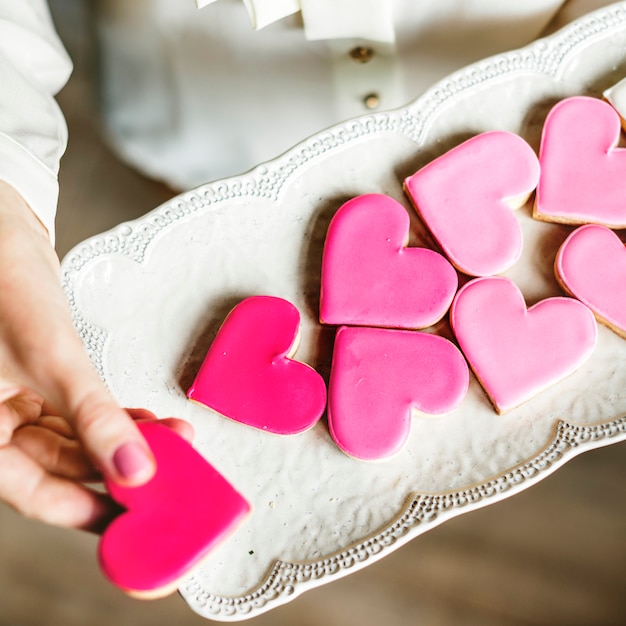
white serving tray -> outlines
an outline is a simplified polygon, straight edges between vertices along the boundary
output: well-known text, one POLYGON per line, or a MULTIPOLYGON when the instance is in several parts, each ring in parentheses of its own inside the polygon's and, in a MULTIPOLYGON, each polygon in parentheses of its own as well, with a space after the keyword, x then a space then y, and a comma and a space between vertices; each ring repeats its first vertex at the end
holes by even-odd
MULTIPOLYGON (((403 202, 412 215, 411 243, 429 245, 429 239, 402 192, 402 180, 428 161, 476 133, 499 128, 518 132, 537 149, 542 123, 552 103, 574 94, 597 95, 626 75, 626 3, 619 3, 589 16, 524 49, 485 60, 448 77, 404 109, 357 118, 320 133, 243 176, 212 183, 179 196, 141 218, 90 239, 74 248, 62 262, 63 281, 77 328, 102 376, 123 406, 150 408, 160 416, 184 417, 196 427, 196 447, 252 502, 253 514, 180 588, 191 609, 208 618, 227 621, 252 617, 288 601, 308 589, 337 579, 372 563, 451 517, 497 502, 537 483, 577 454, 626 439, 626 341, 600 327, 598 347, 586 365, 569 378, 504 416, 497 415, 474 378, 466 401, 453 413, 439 418, 414 417, 410 441, 401 455, 387 462, 368 463, 348 458, 333 444, 324 419, 305 434, 283 437, 253 430, 188 401, 184 394, 226 313, 242 298, 256 294, 280 296, 292 301, 302 313, 302 341, 297 357, 328 374, 334 332, 317 323, 321 252, 327 225, 334 211, 348 198, 370 192, 385 193, 403 202)), ((551 270, 556 250, 571 229, 533 221, 529 205, 517 212, 526 239, 523 257, 508 274, 521 288, 529 305, 549 295, 561 295, 551 270)), ((449 336, 445 321, 437 330, 449 336)), ((199 488, 198 498, 211 498, 199 488)))

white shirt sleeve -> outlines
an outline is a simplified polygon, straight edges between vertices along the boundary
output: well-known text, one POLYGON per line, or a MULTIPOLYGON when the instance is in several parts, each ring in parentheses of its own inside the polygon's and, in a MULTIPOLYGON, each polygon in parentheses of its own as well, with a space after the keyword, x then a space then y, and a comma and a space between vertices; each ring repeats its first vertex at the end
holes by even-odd
POLYGON ((51 240, 54 241, 54 222, 58 197, 58 172, 60 159, 67 145, 67 129, 65 121, 54 97, 67 81, 72 70, 72 63, 56 33, 45 0, 0 0, 0 179, 12 185, 25 199, 48 230, 51 240))

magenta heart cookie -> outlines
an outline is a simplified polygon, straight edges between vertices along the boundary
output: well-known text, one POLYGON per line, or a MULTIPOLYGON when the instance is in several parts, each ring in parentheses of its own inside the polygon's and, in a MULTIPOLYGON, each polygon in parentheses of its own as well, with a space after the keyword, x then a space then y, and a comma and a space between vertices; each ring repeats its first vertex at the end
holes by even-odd
POLYGON ((106 529, 99 543, 99 561, 104 574, 116 585, 131 594, 146 597, 158 597, 174 591, 179 580, 198 564, 241 523, 250 511, 248 503, 190 444, 168 428, 157 423, 139 423, 139 427, 152 450, 157 463, 156 474, 147 484, 137 487, 127 487, 108 481, 106 485, 109 494, 126 509, 106 529))
POLYGON ((596 344, 597 326, 592 313, 585 305, 571 298, 559 297, 549 298, 527 308, 522 294, 513 282, 503 277, 477 278, 466 284, 458 293, 451 308, 450 321, 459 344, 477 377, 499 413, 512 409, 574 372, 591 354, 596 344))
POLYGON ((540 220, 570 224, 598 223, 613 228, 625 228, 626 222, 626 150, 617 147, 621 127, 619 114, 607 103, 598 99, 580 96, 563 100, 553 107, 544 124, 540 152, 542 175, 537 189, 534 216, 540 220))
POLYGON ((405 189, 416 210, 451 263, 460 271, 471 276, 487 276, 501 273, 512 266, 519 258, 522 248, 522 231, 511 209, 523 205, 536 186, 539 178, 539 164, 535 153, 523 139, 511 132, 493 131, 480 134, 459 145, 419 170, 405 181, 405 189))
POLYGON ((299 332, 300 317, 296 308, 284 299, 267 296, 256 296, 245 299, 232 309, 219 330, 188 393, 188 397, 232 419, 265 431, 283 435, 299 433, 313 426, 325 411, 326 387, 323 379, 314 369, 291 358, 296 349, 299 332))
POLYGON ((621 240, 612 230, 600 225, 586 225, 580 227, 572 233, 561 246, 557 255, 555 266, 555 273, 558 281, 567 292, 588 306, 595 314, 597 319, 625 338, 626 335, 626 248, 621 240))
POLYGON ((455 409, 466 395, 469 377, 466 361, 456 346, 444 338, 427 333, 402 330, 350 327, 340 327, 336 336, 329 387, 328 418, 331 435, 341 450, 350 456, 364 460, 379 460, 386 459, 400 452, 409 437, 413 410, 432 415, 447 413, 455 409))
POLYGON ((402 205, 386 195, 370 194, 354 198, 343 205, 334 216, 329 226, 323 253, 321 280, 320 319, 323 323, 335 325, 350 325, 413 329, 427 327, 439 321, 448 310, 458 286, 458 279, 453 267, 441 254, 427 248, 407 247, 409 232, 409 215, 402 205))

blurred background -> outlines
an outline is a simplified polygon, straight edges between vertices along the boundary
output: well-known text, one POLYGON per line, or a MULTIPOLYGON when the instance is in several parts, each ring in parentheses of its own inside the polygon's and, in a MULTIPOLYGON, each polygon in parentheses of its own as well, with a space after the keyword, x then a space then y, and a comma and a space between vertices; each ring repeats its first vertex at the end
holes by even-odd
MULTIPOLYGON (((529 625, 533 624, 601 625, 626 624, 626 442, 583 454, 530 490, 507 500, 445 523, 365 570, 306 594, 289 604, 252 620, 254 626, 298 624, 302 626, 368 625, 529 625)), ((0 626, 142 626, 199 625, 207 622, 192 612, 178 595, 154 602, 134 601, 112 587, 100 574, 96 560, 97 538, 83 533, 52 528, 24 519, 0 504, 0 626)), ((57 248, 61 256, 81 240, 141 215, 169 199, 176 192, 143 177, 121 163, 102 141, 93 80, 95 58, 94 37, 84 11, 89 4, 79 0, 51 0, 50 4, 58 29, 76 65, 73 77, 58 98, 70 128, 70 147, 62 162, 57 248)))

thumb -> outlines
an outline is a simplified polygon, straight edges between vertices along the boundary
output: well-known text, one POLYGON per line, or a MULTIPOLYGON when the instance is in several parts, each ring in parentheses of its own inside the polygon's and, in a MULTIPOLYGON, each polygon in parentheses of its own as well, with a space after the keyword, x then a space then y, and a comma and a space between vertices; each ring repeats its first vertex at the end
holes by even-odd
POLYGON ((54 404, 61 414, 68 420, 92 461, 105 476, 115 482, 133 486, 143 484, 153 476, 156 469, 155 459, 131 415, 117 404, 98 375, 81 345, 75 347, 73 356, 68 355, 56 369, 51 392, 48 397, 55 396, 54 404))
POLYGON ((85 447, 88 454, 105 476, 115 482, 131 485, 140 485, 152 478, 156 469, 156 463, 152 453, 131 417, 105 394, 98 390, 94 390, 86 395, 77 399, 77 405, 72 410, 72 421, 77 435, 85 447))

